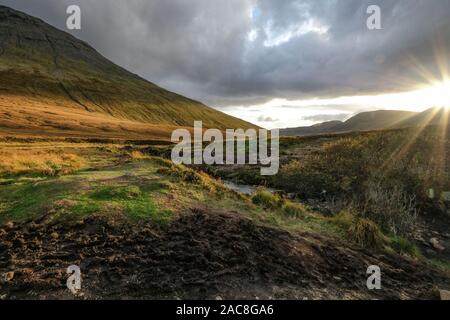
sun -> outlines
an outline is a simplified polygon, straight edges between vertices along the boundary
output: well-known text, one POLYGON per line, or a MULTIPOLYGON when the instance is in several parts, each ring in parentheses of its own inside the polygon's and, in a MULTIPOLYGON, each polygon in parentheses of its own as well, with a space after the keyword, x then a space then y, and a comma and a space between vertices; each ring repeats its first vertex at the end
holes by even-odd
POLYGON ((450 110, 450 81, 440 82, 434 83, 420 90, 414 92, 414 95, 410 97, 412 102, 423 104, 421 105, 432 107, 430 106, 437 107, 444 107, 450 110))
POLYGON ((441 106, 448 108, 450 108, 450 81, 446 81, 448 82, 443 82, 433 86, 430 89, 430 93, 432 96, 433 100, 436 100, 437 102, 441 102, 440 105, 441 106))

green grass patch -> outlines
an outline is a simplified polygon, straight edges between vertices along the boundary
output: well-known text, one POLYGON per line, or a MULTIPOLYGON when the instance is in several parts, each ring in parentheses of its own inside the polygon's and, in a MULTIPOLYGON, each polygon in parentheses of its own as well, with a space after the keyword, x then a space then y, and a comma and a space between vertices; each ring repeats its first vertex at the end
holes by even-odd
POLYGON ((110 200, 123 201, 136 199, 142 195, 140 188, 137 186, 123 186, 125 187, 119 186, 120 187, 114 186, 104 186, 90 194, 90 198, 101 201, 110 200))
POLYGON ((148 192, 143 192, 139 186, 131 185, 133 186, 102 186, 84 196, 77 199, 78 204, 74 208, 74 210, 81 214, 95 213, 97 211, 105 211, 106 215, 109 211, 115 210, 125 212, 130 219, 137 221, 143 219, 150 219, 156 222, 161 223, 168 222, 174 214, 171 210, 161 210, 148 192))
POLYGON ((87 197, 83 197, 77 201, 76 200, 76 204, 71 207, 71 212, 77 216, 88 216, 96 213, 101 211, 102 209, 102 204, 96 201, 92 200, 87 197))
POLYGON ((42 213, 49 204, 58 199, 63 198, 65 194, 71 187, 71 183, 63 183, 52 180, 34 184, 29 183, 21 185, 13 185, 3 186, 0 190, 0 197, 2 205, 0 211, 0 222, 7 220, 20 220, 28 218, 34 215, 42 213))
POLYGON ((398 236, 394 236, 390 238, 389 245, 394 251, 400 254, 404 254, 408 255, 412 257, 421 257, 421 253, 417 246, 416 246, 410 241, 404 238, 398 236))
POLYGON ((450 263, 449 261, 445 261, 433 259, 431 260, 426 261, 433 266, 438 268, 441 270, 442 270, 450 275, 450 263))

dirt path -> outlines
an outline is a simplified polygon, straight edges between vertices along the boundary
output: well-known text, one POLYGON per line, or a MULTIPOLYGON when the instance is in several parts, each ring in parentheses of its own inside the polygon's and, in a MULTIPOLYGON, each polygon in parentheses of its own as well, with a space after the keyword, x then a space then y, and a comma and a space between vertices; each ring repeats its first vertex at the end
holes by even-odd
POLYGON ((5 226, 0 231, 0 273, 3 277, 0 287, 0 296, 5 299, 24 298, 73 298, 65 286, 67 276, 64 271, 71 264, 80 265, 82 273, 83 298, 218 298, 289 298, 293 299, 344 298, 433 298, 433 286, 450 287, 450 281, 442 274, 425 266, 395 256, 371 254, 348 244, 307 233, 296 235, 277 229, 256 224, 252 221, 234 214, 197 209, 182 216, 168 226, 157 226, 149 222, 134 225, 121 221, 115 221, 91 217, 79 223, 50 225, 44 220, 5 226), (382 272, 382 290, 374 292, 366 288, 366 268, 373 264, 380 265, 382 272))

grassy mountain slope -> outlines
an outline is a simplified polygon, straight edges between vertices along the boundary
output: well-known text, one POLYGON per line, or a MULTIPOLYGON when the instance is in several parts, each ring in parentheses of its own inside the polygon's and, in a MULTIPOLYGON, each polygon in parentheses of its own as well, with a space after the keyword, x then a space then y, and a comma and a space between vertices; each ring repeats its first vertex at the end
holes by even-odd
MULTIPOLYGON (((20 118, 14 117, 15 131, 28 130, 30 124, 29 117, 34 118, 37 114, 29 115, 44 104, 48 110, 30 123, 37 123, 43 133, 57 131, 65 127, 65 131, 75 134, 80 130, 81 134, 86 127, 97 127, 101 122, 111 132, 120 131, 120 126, 133 129, 139 134, 145 135, 145 129, 139 130, 135 128, 146 124, 162 126, 192 126, 194 120, 202 120, 205 127, 226 128, 241 128, 256 127, 251 124, 219 112, 201 103, 166 90, 135 75, 112 63, 87 44, 66 33, 55 28, 38 19, 0 5, 0 122, 0 130, 4 125, 6 113, 14 111, 16 104, 20 104, 22 109, 20 118), (59 115, 63 123, 58 127, 46 128, 38 124, 40 120, 46 119, 48 115, 59 115), (74 124, 68 124, 64 119, 76 120, 80 117, 84 119, 74 124), (93 116, 98 119, 87 120, 93 116), (67 116, 68 111, 73 116, 67 116), (129 122, 140 123, 134 125, 129 122)), ((99 133, 106 134, 101 129, 99 133)), ((154 130, 151 126, 147 130, 154 130)))
POLYGON ((402 111, 390 110, 379 110, 377 111, 360 113, 343 123, 343 125, 339 127, 339 130, 344 131, 361 131, 374 130, 388 128, 395 126, 400 122, 412 116, 417 114, 414 112, 402 111))
POLYGON ((415 112, 388 110, 377 110, 379 111, 366 112, 360 113, 344 122, 338 121, 331 121, 318 124, 308 127, 303 127, 283 129, 281 131, 282 134, 288 136, 304 136, 328 133, 336 133, 356 131, 365 131, 383 129, 394 127, 416 114, 415 112))
POLYGON ((437 108, 431 108, 421 113, 408 118, 396 124, 396 127, 400 128, 405 127, 422 127, 432 125, 436 126, 447 127, 450 122, 450 109, 435 107, 437 108))

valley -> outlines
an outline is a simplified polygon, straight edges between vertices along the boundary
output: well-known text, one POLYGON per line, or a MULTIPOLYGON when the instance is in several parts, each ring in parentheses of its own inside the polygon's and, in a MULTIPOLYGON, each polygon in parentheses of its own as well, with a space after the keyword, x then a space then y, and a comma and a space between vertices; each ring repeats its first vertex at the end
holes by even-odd
MULTIPOLYGON (((299 198, 294 201, 282 195, 280 187, 270 193, 260 187, 247 194, 234 191, 202 169, 179 166, 163 158, 168 146, 81 142, 2 142, 0 163, 0 235, 2 239, 0 265, 4 276, 0 290, 0 296, 6 299, 68 299, 73 297, 65 287, 66 276, 63 269, 72 264, 80 266, 83 276, 83 288, 78 298, 184 298, 207 299, 226 298, 261 299, 430 299, 439 298, 439 290, 447 288, 450 284, 448 257, 430 244, 420 249, 414 237, 395 235, 365 219, 340 210, 325 199, 314 201, 299 198), (369 291, 366 287, 365 269, 372 264, 380 265, 383 271, 383 290, 369 291), (16 156, 14 163, 16 167, 6 161, 16 156), (150 155, 158 152, 162 157, 150 155), (352 231, 357 225, 360 231, 352 231), (434 251, 432 256, 426 250, 434 251)), ((301 143, 302 150, 317 149, 317 138, 293 140, 281 141, 283 154, 290 154, 301 143)), ((439 242, 448 246, 445 231, 439 231, 439 242)), ((342 139, 338 135, 325 141, 342 139)), ((438 217, 446 213, 433 212, 438 217)), ((233 177, 235 181, 247 181, 233 177)))
MULTIPOLYGON (((345 121, 332 121, 313 126, 281 130, 279 157, 260 144, 258 160, 272 158, 279 172, 274 175, 262 175, 266 166, 239 164, 175 164, 171 156, 175 143, 171 142, 172 133, 179 130, 188 136, 195 135, 193 124, 201 120, 205 130, 213 128, 219 137, 226 129, 261 130, 259 126, 221 112, 200 102, 167 90, 111 62, 85 42, 34 17, 0 5, 0 300, 41 299, 95 300, 110 299, 342 299, 347 300, 370 299, 441 299, 450 289, 450 145, 449 108, 435 107, 420 113, 388 110, 362 112, 345 121), (81 288, 75 295, 67 288, 68 266, 79 266, 83 280, 81 288), (381 269, 382 289, 369 290, 367 269, 375 265, 381 269)), ((242 140, 241 149, 248 151, 250 144, 262 141, 242 140)))

